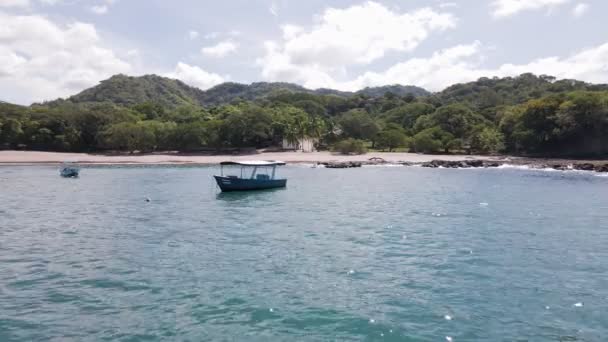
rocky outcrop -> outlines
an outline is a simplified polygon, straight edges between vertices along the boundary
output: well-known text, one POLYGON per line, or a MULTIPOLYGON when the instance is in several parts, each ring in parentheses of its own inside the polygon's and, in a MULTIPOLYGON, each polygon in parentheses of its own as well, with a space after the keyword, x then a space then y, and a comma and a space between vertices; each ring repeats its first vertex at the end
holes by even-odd
POLYGON ((329 162, 319 163, 327 168, 355 168, 360 167, 362 166, 362 162, 358 162, 351 161, 347 162, 329 162))
POLYGON ((597 172, 608 172, 608 163, 604 164, 600 164, 596 165, 595 166, 594 170, 597 172))
POLYGON ((433 161, 422 163, 421 165, 422 167, 435 168, 443 167, 444 168, 468 168, 491 167, 497 167, 501 165, 501 163, 493 161, 477 160, 450 161, 442 160, 431 160, 433 161))
POLYGON ((576 163, 574 164, 573 165, 573 169, 577 170, 590 171, 594 171, 595 169, 595 165, 591 163, 576 163))
POLYGON ((354 168, 366 165, 383 165, 387 164, 408 166, 417 165, 428 168, 495 168, 506 164, 527 166, 534 169, 544 169, 549 168, 562 171, 571 170, 591 171, 600 172, 608 172, 608 163, 594 162, 583 162, 573 163, 567 160, 557 160, 551 161, 536 159, 504 160, 492 160, 472 159, 456 161, 440 160, 433 160, 429 162, 418 163, 406 162, 388 162, 381 158, 371 158, 367 161, 327 162, 319 163, 327 168, 354 168))

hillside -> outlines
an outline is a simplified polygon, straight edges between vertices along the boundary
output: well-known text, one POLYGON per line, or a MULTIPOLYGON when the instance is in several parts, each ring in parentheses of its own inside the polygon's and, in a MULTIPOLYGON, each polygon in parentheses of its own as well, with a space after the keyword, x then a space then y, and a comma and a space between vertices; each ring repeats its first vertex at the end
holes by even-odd
POLYGON ((95 86, 87 89, 67 99, 73 103, 94 102, 111 102, 120 105, 131 105, 146 102, 154 102, 169 108, 175 107, 186 104, 200 104, 199 100, 203 95, 201 90, 197 88, 189 86, 178 80, 163 77, 155 75, 148 75, 137 77, 122 75, 115 75, 95 86))
POLYGON ((482 110, 498 106, 511 105, 523 103, 529 100, 553 94, 576 91, 603 91, 608 90, 608 85, 604 84, 592 84, 581 81, 568 79, 558 80, 555 77, 544 75, 537 76, 531 73, 527 73, 516 77, 492 78, 481 78, 474 82, 462 83, 453 85, 440 92, 436 93, 433 97, 441 104, 462 103, 466 103, 476 110, 482 110))
POLYGON ((249 85, 231 82, 227 82, 213 87, 207 90, 202 92, 201 105, 209 107, 229 103, 237 99, 251 101, 267 97, 271 95, 282 92, 301 93, 312 93, 312 91, 296 84, 277 82, 270 83, 266 82, 257 82, 249 85))
POLYGON ((392 93, 398 96, 402 96, 410 94, 416 97, 429 96, 431 93, 424 89, 416 86, 405 86, 396 84, 394 85, 390 85, 375 87, 367 87, 363 89, 356 92, 356 94, 360 94, 372 97, 380 97, 387 93, 392 93))
POLYGON ((358 94, 374 97, 382 97, 387 91, 399 96, 411 94, 416 97, 431 94, 420 87, 396 85, 368 88, 355 92, 346 92, 330 89, 323 89, 311 90, 295 84, 280 82, 256 82, 249 85, 231 82, 221 84, 204 91, 186 84, 181 81, 155 75, 148 75, 136 77, 123 75, 115 75, 97 85, 68 98, 67 100, 74 103, 109 102, 120 105, 127 106, 147 102, 153 102, 167 108, 173 108, 186 104, 200 105, 206 107, 211 107, 229 103, 238 100, 253 101, 286 92, 291 93, 306 93, 318 95, 333 95, 343 97, 348 97, 358 94))

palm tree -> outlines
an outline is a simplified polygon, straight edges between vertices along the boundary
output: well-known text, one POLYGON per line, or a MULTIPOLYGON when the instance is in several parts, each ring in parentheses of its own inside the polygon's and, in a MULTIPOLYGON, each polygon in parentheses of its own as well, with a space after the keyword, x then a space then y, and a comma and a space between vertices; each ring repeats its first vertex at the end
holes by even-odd
POLYGON ((310 119, 308 127, 308 136, 316 139, 320 139, 323 134, 325 130, 325 123, 323 120, 316 116, 311 116, 310 119))
POLYGON ((284 137, 287 142, 297 150, 298 148, 299 150, 299 134, 297 128, 292 123, 288 124, 284 133, 284 137))

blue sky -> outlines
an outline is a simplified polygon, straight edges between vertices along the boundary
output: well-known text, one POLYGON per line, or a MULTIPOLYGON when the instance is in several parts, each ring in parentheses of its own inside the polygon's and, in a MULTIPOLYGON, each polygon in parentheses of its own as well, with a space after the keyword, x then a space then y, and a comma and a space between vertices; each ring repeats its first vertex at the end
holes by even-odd
POLYGON ((387 84, 412 84, 438 91, 454 83, 474 80, 483 76, 509 76, 530 72, 601 83, 608 82, 608 33, 603 15, 608 12, 608 2, 599 0, 446 0, 376 1, 264 0, 212 1, 178 0, 0 0, 0 100, 24 104, 71 95, 117 73, 139 75, 152 73, 175 78, 204 89, 223 82, 288 81, 312 88, 323 87, 350 90, 387 84))

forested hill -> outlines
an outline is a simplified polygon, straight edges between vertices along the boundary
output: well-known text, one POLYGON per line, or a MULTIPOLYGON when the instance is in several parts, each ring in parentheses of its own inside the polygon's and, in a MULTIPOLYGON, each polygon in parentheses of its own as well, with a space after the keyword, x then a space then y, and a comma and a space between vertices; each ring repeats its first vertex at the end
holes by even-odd
POLYGON ((345 152, 362 151, 366 148, 388 150, 400 149, 426 153, 501 153, 542 156, 608 157, 608 86, 572 80, 557 80, 553 77, 524 74, 516 77, 496 78, 482 78, 474 82, 454 85, 438 93, 430 94, 419 88, 392 86, 365 89, 354 94, 327 89, 310 90, 290 83, 254 83, 250 85, 225 83, 205 91, 187 85, 179 81, 152 75, 139 77, 118 75, 68 99, 27 106, 19 106, 0 102, 0 148, 69 151, 90 151, 111 150, 148 152, 173 150, 190 151, 277 147, 287 140, 294 146, 305 137, 311 137, 318 141, 318 148, 328 148, 345 152))
POLYGON ((474 82, 455 84, 433 95, 429 101, 440 104, 465 103, 476 110, 482 111, 500 106, 505 106, 523 103, 529 100, 555 94, 576 91, 608 91, 608 84, 592 84, 576 80, 568 79, 557 80, 554 76, 543 75, 537 76, 528 72, 517 77, 491 78, 483 77, 474 82))
POLYGON ((178 80, 163 77, 155 75, 148 75, 137 77, 128 76, 120 74, 100 82, 100 84, 96 85, 68 98, 68 101, 75 103, 98 102, 108 102, 124 106, 128 106, 146 102, 153 102, 165 107, 174 108, 183 105, 200 105, 200 100, 203 96, 203 91, 197 88, 189 86, 178 80))
MULTIPOLYGON (((373 97, 380 97, 389 92, 399 96, 410 94, 416 97, 429 95, 429 92, 419 87, 411 86, 396 85, 368 88, 363 89, 355 93, 328 89, 311 90, 295 84, 280 82, 256 82, 249 85, 231 82, 222 83, 205 91, 187 85, 181 81, 155 75, 148 75, 136 77, 123 75, 115 75, 97 85, 68 98, 67 101, 74 103, 109 102, 120 105, 128 106, 146 102, 154 102, 166 108, 174 108, 184 105, 197 105, 207 107, 212 107, 239 101, 252 101, 266 98, 286 93, 305 93, 319 95, 334 95, 342 97, 350 97, 357 94, 373 97)), ((51 104, 62 101, 52 101, 51 104)))

